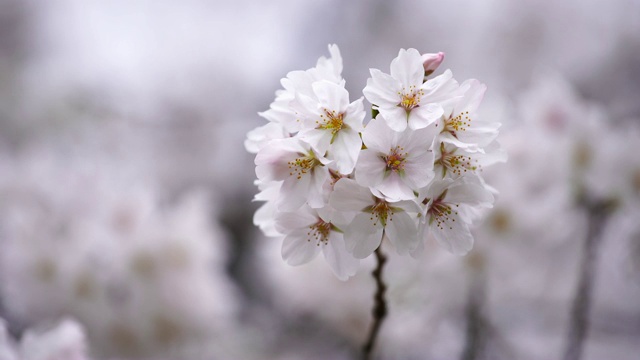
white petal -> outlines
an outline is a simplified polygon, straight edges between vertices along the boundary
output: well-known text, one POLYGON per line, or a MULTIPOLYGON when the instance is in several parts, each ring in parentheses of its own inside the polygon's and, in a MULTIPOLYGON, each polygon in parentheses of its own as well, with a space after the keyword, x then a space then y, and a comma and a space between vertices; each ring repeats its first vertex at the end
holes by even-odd
POLYGON ((408 120, 408 124, 411 129, 421 129, 426 127, 434 123, 443 115, 444 111, 441 105, 434 103, 428 103, 430 104, 421 105, 411 110, 408 120))
POLYGON ((309 186, 307 197, 307 201, 310 207, 315 208, 321 208, 326 206, 325 199, 324 186, 330 175, 326 166, 324 167, 316 167, 313 171, 311 175, 311 180, 309 186))
POLYGON ((398 135, 396 132, 392 131, 383 117, 379 115, 376 119, 370 121, 366 126, 362 134, 362 139, 365 145, 368 149, 375 150, 385 154, 396 145, 398 135))
POLYGON ((346 211, 361 211, 374 203, 373 196, 368 188, 358 185, 354 180, 346 178, 342 178, 334 185, 334 190, 330 197, 330 205, 337 210, 346 211))
POLYGON ((285 237, 281 251, 283 259, 290 265, 295 266, 306 263, 315 258, 320 251, 320 247, 315 239, 309 239, 307 234, 308 230, 304 229, 298 229, 285 237))
POLYGON ((367 85, 363 90, 363 94, 370 103, 380 106, 383 105, 397 105, 401 100, 398 94, 402 87, 399 81, 377 69, 370 69, 371 77, 367 81, 367 85))
POLYGON ((392 218, 388 221, 385 229, 386 235, 391 243, 396 247, 398 254, 405 255, 409 253, 409 251, 414 250, 418 245, 417 229, 414 220, 405 212, 400 211, 393 214, 392 218))
POLYGON ((351 129, 343 129, 338 132, 331 147, 330 155, 335 160, 338 171, 342 174, 350 174, 354 168, 359 155, 362 144, 361 138, 357 132, 351 129))
POLYGON ((397 106, 393 106, 389 107, 380 107, 379 110, 380 114, 378 117, 378 121, 381 116, 383 120, 385 120, 389 128, 397 132, 403 132, 407 127, 407 120, 408 118, 406 110, 404 108, 397 106))
POLYGON ((465 112, 467 111, 471 113, 477 110, 483 98, 487 88, 487 86, 475 79, 469 79, 459 86, 462 88, 466 88, 463 97, 456 108, 456 112, 465 112))
POLYGON ((375 187, 383 182, 386 168, 386 162, 382 159, 380 154, 377 150, 365 149, 360 152, 359 158, 355 168, 355 178, 358 183, 364 186, 371 187, 375 187))
POLYGON ((349 103, 349 95, 347 90, 343 87, 327 81, 314 82, 312 86, 313 90, 317 97, 321 107, 334 111, 339 114, 345 112, 349 103))
POLYGON ((437 222, 434 220, 430 227, 437 241, 448 251, 457 255, 463 255, 469 252, 473 246, 473 238, 466 223, 459 216, 453 213, 449 217, 438 226, 437 222))
POLYGON ((299 179, 295 177, 289 177, 284 181, 280 190, 280 196, 277 201, 277 206, 280 211, 293 211, 299 208, 307 201, 311 178, 310 174, 306 174, 299 179))
POLYGON ((274 216, 277 211, 277 209, 275 201, 267 202, 257 209, 253 217, 253 221, 254 225, 258 226, 265 236, 271 237, 275 237, 283 235, 276 230, 274 216))
MULTIPOLYGON (((445 90, 449 92, 455 89, 457 89, 458 85, 453 78, 452 72, 448 68, 444 73, 429 80, 422 84, 421 89, 423 90, 425 98, 429 98, 437 92, 445 90), (455 87, 451 86, 455 83, 455 87)), ((421 103, 423 100, 421 98, 421 103)))
POLYGON ((353 102, 348 106, 343 120, 346 125, 352 129, 357 132, 362 132, 364 128, 363 121, 366 114, 363 103, 364 98, 361 98, 353 102))
POLYGON ((262 181, 283 180, 289 177, 289 170, 287 162, 298 156, 297 153, 305 153, 308 151, 298 139, 289 138, 285 139, 272 140, 259 151, 255 158, 256 172, 257 177, 262 181))
POLYGON ((350 224, 345 231, 344 236, 345 244, 347 251, 351 253, 355 257, 359 259, 363 259, 371 255, 380 244, 382 239, 383 229, 382 225, 379 221, 374 226, 374 220, 371 219, 372 214, 366 213, 359 213, 350 224))
POLYGON ((342 234, 332 232, 328 243, 322 247, 323 253, 326 261, 336 276, 341 280, 346 280, 357 272, 359 265, 359 260, 355 258, 347 252, 342 234))
POLYGON ((297 137, 302 140, 309 144, 314 149, 316 153, 321 154, 325 154, 328 149, 329 149, 332 136, 331 131, 320 129, 305 129, 300 132, 297 137))
POLYGON ((419 87, 422 85, 424 78, 424 69, 421 56, 416 49, 401 49, 397 57, 392 60, 390 68, 390 73, 392 77, 400 81, 407 90, 411 86, 419 87))
POLYGON ((411 189, 416 191, 423 187, 427 186, 433 179, 435 174, 433 170, 434 156, 432 152, 425 151, 416 155, 412 156, 405 161, 404 168, 405 176, 403 180, 411 189))
POLYGON ((465 180, 475 178, 473 177, 464 177, 459 179, 448 187, 447 193, 444 199, 444 202, 452 204, 462 204, 475 205, 492 204, 494 199, 492 194, 479 183, 480 182, 471 183, 465 180))
POLYGON ((317 214, 308 206, 304 204, 301 208, 294 212, 280 212, 275 215, 275 226, 278 231, 283 234, 291 233, 295 229, 306 228, 311 225, 315 224, 318 220, 317 214))
POLYGON ((378 190, 387 198, 392 201, 401 200, 409 200, 414 198, 415 196, 412 189, 406 184, 396 172, 391 172, 382 182, 374 187, 378 190))

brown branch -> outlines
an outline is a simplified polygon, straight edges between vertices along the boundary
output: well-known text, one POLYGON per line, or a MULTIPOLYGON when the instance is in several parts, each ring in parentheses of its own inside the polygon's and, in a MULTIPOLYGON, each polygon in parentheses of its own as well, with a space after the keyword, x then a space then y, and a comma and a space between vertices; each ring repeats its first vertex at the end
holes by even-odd
POLYGON ((615 205, 610 202, 602 201, 604 202, 585 202, 583 205, 587 208, 588 214, 588 233, 583 248, 578 285, 574 296, 570 315, 568 336, 564 356, 564 360, 577 360, 581 359, 585 339, 587 338, 589 329, 589 316, 593 294, 593 289, 597 264, 597 257, 602 239, 601 235, 606 222, 615 205))
POLYGON ((382 273, 384 265, 387 259, 379 247, 375 252, 377 263, 377 267, 373 270, 372 275, 376 282, 376 292, 374 296, 373 321, 367 341, 363 347, 363 359, 366 360, 371 359, 371 356, 375 341, 381 325, 387 313, 387 305, 384 297, 386 290, 386 286, 382 278, 382 273))

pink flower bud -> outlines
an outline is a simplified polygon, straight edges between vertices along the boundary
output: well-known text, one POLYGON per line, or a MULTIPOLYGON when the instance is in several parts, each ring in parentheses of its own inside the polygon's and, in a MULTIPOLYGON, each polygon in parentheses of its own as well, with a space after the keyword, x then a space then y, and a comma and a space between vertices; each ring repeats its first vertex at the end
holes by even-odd
POLYGON ((437 52, 439 53, 432 54, 430 53, 422 55, 423 66, 425 71, 425 76, 427 76, 434 72, 440 65, 443 61, 445 56, 444 52, 437 52))

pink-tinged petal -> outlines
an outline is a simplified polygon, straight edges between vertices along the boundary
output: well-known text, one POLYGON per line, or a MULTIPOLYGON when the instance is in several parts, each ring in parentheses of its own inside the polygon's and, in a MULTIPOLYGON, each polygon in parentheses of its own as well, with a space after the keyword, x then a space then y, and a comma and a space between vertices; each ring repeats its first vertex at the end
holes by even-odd
POLYGON ((319 106, 330 111, 335 111, 337 114, 345 112, 349 103, 349 95, 347 90, 343 87, 328 81, 321 81, 313 83, 312 88, 319 102, 319 106))
POLYGON ((308 174, 298 179, 295 177, 288 177, 283 183, 280 192, 280 196, 277 201, 277 206, 280 211, 293 211, 298 209, 307 201, 309 189, 310 188, 311 176, 308 174))
POLYGON ((423 67, 426 75, 433 73, 440 65, 443 61, 445 56, 445 52, 440 52, 436 53, 429 53, 421 55, 421 59, 423 63, 423 67))
POLYGON ((278 196, 281 185, 281 181, 273 181, 263 182, 259 180, 255 180, 254 185, 258 186, 260 191, 255 195, 252 201, 268 201, 275 200, 278 196))
POLYGON ((430 227, 436 240, 448 251, 453 254, 459 255, 463 255, 467 253, 472 249, 474 241, 467 224, 457 214, 450 214, 447 220, 443 221, 440 225, 434 220, 430 227))
POLYGON ((289 135, 281 124, 272 122, 271 122, 247 132, 247 138, 244 144, 247 151, 251 153, 256 153, 270 141, 270 140, 287 138, 289 135))
POLYGON ((367 85, 363 90, 363 94, 370 103, 380 106, 383 105, 394 105, 400 103, 401 98, 398 94, 402 87, 400 82, 389 75, 384 73, 377 69, 370 69, 371 76, 367 81, 367 85))
POLYGON ((394 202, 390 203, 394 208, 398 208, 411 215, 416 215, 416 217, 418 213, 423 213, 422 205, 419 199, 415 198, 411 200, 406 200, 394 202))
MULTIPOLYGON (((284 140, 272 140, 257 153, 255 160, 256 167, 255 171, 258 179, 262 181, 266 181, 283 180, 289 177, 289 173, 290 171, 287 162, 295 158, 297 153, 292 151, 285 146, 286 144, 284 140)), ((298 149, 304 152, 304 149, 300 148, 298 149)))
POLYGON ((358 133, 351 129, 343 129, 338 132, 331 147, 330 153, 329 155, 335 160, 338 171, 342 174, 349 174, 353 171, 359 156, 362 145, 361 139, 358 133))
POLYGON ((320 247, 315 239, 309 238, 308 229, 299 229, 292 232, 284 238, 281 252, 283 259, 288 264, 294 266, 305 264, 315 258, 320 251, 320 247))
POLYGON ((330 197, 330 205, 337 210, 344 211, 361 211, 367 207, 373 205, 374 201, 373 196, 368 188, 360 186, 353 179, 343 178, 338 181, 334 186, 334 190, 330 197))
POLYGON ((401 49, 397 57, 392 60, 390 68, 390 73, 392 77, 400 81, 407 91, 411 85, 418 88, 422 85, 424 78, 424 70, 422 62, 422 57, 416 49, 401 49))
POLYGON ((318 216, 314 213, 312 209, 305 205, 301 207, 301 208, 294 212, 282 212, 271 215, 275 217, 275 226, 277 231, 283 234, 291 233, 295 229, 307 228, 309 226, 315 224, 318 220, 318 216))
POLYGON ((456 132, 457 139, 451 139, 454 137, 452 136, 443 137, 444 140, 459 147, 469 147, 474 145, 480 147, 484 147, 494 141, 498 134, 498 130, 501 124, 497 122, 492 123, 488 122, 476 121, 474 118, 472 125, 464 131, 460 132, 456 132))
POLYGON ((347 228, 344 234, 345 245, 348 252, 358 259, 363 259, 371 255, 380 244, 382 239, 383 229, 382 224, 378 223, 374 226, 374 220, 371 219, 372 215, 368 213, 359 213, 347 228))
POLYGON ((366 114, 363 103, 364 98, 361 98, 355 101, 348 105, 343 121, 348 127, 357 132, 362 132, 364 128, 363 121, 366 114))
POLYGON ((359 158, 355 168, 355 179, 360 184, 367 187, 375 187, 383 182, 385 174, 386 162, 381 157, 380 153, 377 151, 369 149, 365 149, 360 152, 359 158))
POLYGON ((310 96, 299 93, 295 93, 295 99, 289 103, 289 108, 295 113, 296 121, 302 124, 301 128, 306 128, 313 127, 322 113, 317 98, 312 95, 310 96))
POLYGON ((488 145, 483 149, 485 152, 482 156, 478 158, 479 164, 482 166, 487 166, 492 165, 496 163, 507 162, 508 156, 506 152, 500 145, 496 140, 488 145))
POLYGON ((436 103, 428 103, 430 104, 421 105, 410 112, 408 120, 408 125, 412 130, 425 128, 434 123, 443 115, 444 111, 441 105, 436 103))
POLYGON ((310 129, 306 130, 302 130, 296 137, 307 143, 314 149, 314 153, 321 154, 325 154, 329 147, 332 136, 331 132, 329 131, 318 129, 310 129))
POLYGON ((434 157, 432 152, 425 151, 407 159, 404 165, 405 174, 404 181, 410 188, 416 191, 423 187, 427 186, 433 179, 435 175, 433 169, 434 157))
POLYGON ((405 255, 416 248, 418 245, 417 229, 414 221, 406 212, 397 212, 392 215, 385 228, 386 235, 391 243, 395 246, 397 252, 401 255, 405 255))
POLYGON ((391 201, 404 200, 409 200, 414 198, 415 196, 412 189, 403 181, 397 173, 391 172, 383 181, 382 183, 378 184, 375 188, 381 192, 387 199, 391 201))
POLYGON ((444 179, 440 180, 435 180, 430 184, 428 188, 421 189, 419 197, 423 199, 426 198, 433 200, 441 195, 453 181, 452 179, 444 179))
POLYGON ((321 208, 326 206, 325 199, 324 189, 324 185, 329 178, 330 175, 326 167, 316 167, 313 171, 311 175, 311 180, 308 191, 307 196, 307 202, 311 208, 321 208))
POLYGON ((344 281, 355 274, 358 269, 360 261, 347 252, 344 242, 343 235, 338 233, 332 232, 329 240, 326 245, 322 246, 322 250, 326 261, 335 275, 341 280, 344 281))
POLYGON ((471 183, 464 180, 473 178, 471 177, 463 177, 458 179, 448 187, 447 193, 444 199, 444 202, 452 204, 484 205, 491 205, 494 199, 492 194, 486 189, 476 180, 469 180, 475 182, 471 183))
POLYGON ((283 235, 276 230, 275 223, 274 215, 277 211, 277 209, 275 201, 271 201, 263 204, 255 213, 253 219, 253 223, 261 229, 265 236, 271 237, 275 237, 283 235))
POLYGON ((456 107, 456 112, 459 113, 467 111, 471 113, 475 112, 478 108, 483 98, 487 88, 487 86, 479 81, 475 79, 469 79, 459 86, 465 90, 462 98, 456 107))
POLYGON ((362 139, 365 145, 368 149, 375 150, 384 154, 388 153, 391 149, 397 145, 397 139, 399 134, 391 129, 386 122, 384 117, 377 115, 379 116, 369 122, 362 133, 362 139))

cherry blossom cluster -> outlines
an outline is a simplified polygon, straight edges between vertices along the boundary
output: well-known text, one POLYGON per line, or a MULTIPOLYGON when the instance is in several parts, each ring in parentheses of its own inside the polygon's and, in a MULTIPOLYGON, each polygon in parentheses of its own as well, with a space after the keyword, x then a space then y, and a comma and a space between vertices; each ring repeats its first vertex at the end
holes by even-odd
POLYGON ((269 122, 249 132, 245 144, 248 151, 254 153, 259 192, 254 199, 265 202, 254 216, 254 221, 266 235, 283 237, 282 256, 289 265, 299 265, 311 261, 321 251, 337 278, 346 279, 357 271, 359 260, 370 256, 385 238, 402 255, 420 253, 430 234, 451 253, 464 254, 472 248, 473 240, 469 226, 493 205, 495 190, 485 184, 480 174, 483 167, 506 159, 496 139, 500 123, 479 119, 477 111, 487 86, 474 79, 458 84, 449 69, 437 76, 431 76, 445 58, 443 53, 421 55, 416 49, 401 49, 391 64, 389 74, 373 68, 362 94, 371 104, 373 118, 365 124, 366 113, 362 97, 352 102, 342 77, 342 59, 337 45, 329 45, 330 58, 321 57, 314 68, 303 71, 293 71, 280 81, 284 88, 276 92, 276 98, 268 110, 259 114, 269 122))

